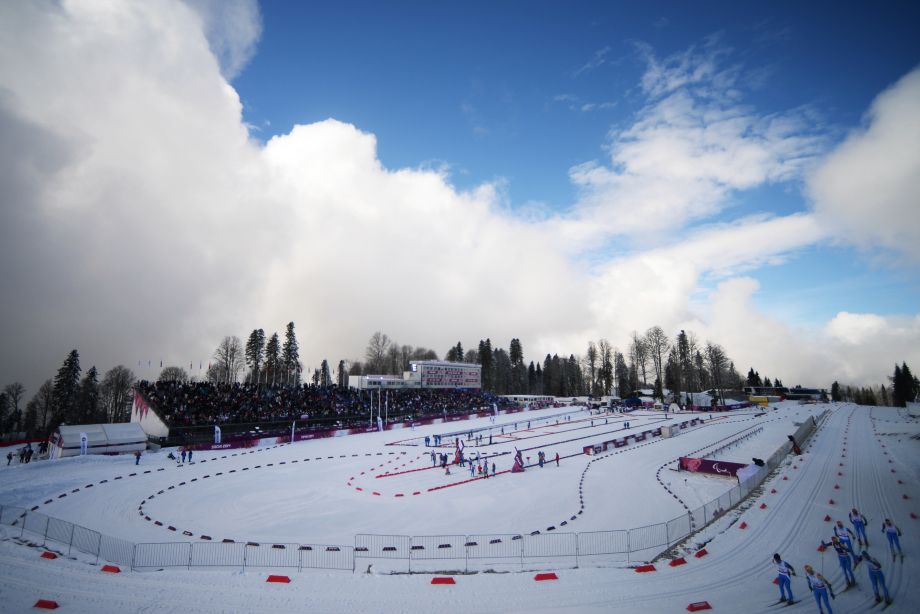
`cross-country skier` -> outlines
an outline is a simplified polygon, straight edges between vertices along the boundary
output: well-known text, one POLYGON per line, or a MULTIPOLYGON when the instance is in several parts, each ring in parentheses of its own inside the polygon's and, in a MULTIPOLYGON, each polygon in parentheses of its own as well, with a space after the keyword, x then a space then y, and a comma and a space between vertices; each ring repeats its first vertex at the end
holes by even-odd
POLYGON ((831 538, 831 543, 820 542, 823 547, 833 546, 838 556, 838 561, 842 571, 843 571, 847 588, 855 584, 855 577, 852 570, 850 553, 839 538, 836 535, 831 538))
POLYGON ((860 558, 865 561, 875 598, 876 603, 880 603, 882 599, 879 592, 879 584, 884 593, 886 604, 891 604, 892 601, 885 582, 884 574, 882 571, 880 562, 869 554, 866 550, 863 550, 860 558))
POLYGON ((806 579, 809 587, 812 591, 821 614, 824 614, 821 603, 823 601, 828 613, 833 614, 833 611, 828 600, 828 593, 830 593, 831 599, 835 599, 835 595, 831 584, 822 574, 816 573, 810 565, 805 565, 806 579))
POLYGON ((181 453, 181 458, 183 463, 185 462, 186 458, 186 451, 183 449, 181 453))
POLYGON ((869 546, 869 542, 865 532, 865 528, 868 522, 865 516, 863 515, 854 507, 849 514, 849 519, 854 528, 860 546, 869 546))
POLYGON ((839 538, 842 545, 846 548, 853 560, 854 565, 857 563, 852 541, 853 533, 847 528, 843 524, 842 520, 837 520, 834 529, 834 535, 839 538))
POLYGON ((779 554, 775 553, 773 558, 778 574, 777 579, 781 594, 780 602, 794 602, 791 586, 791 575, 796 575, 794 568, 790 564, 783 560, 779 554))
POLYGON ((891 520, 886 518, 883 524, 882 530, 886 535, 892 555, 892 560, 895 561, 895 548, 897 548, 898 554, 900 554, 903 560, 903 552, 900 545, 899 538, 902 534, 900 530, 897 526, 893 525, 891 520))

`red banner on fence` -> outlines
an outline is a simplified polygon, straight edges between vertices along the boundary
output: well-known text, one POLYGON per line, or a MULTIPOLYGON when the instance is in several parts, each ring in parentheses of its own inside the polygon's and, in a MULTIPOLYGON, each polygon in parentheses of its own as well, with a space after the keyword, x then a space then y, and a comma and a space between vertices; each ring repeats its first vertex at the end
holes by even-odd
POLYGON ((735 477, 739 470, 748 466, 744 464, 725 461, 720 461, 689 457, 680 457, 679 464, 680 469, 685 471, 705 473, 709 474, 735 477))

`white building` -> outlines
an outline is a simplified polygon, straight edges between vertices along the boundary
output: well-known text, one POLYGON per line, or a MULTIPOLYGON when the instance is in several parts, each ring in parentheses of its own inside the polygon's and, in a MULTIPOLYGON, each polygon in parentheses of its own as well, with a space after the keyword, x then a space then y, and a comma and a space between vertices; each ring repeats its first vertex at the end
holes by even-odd
POLYGON ((470 363, 461 363, 442 361, 411 361, 410 370, 403 373, 402 377, 391 375, 375 375, 349 376, 349 387, 364 390, 399 389, 408 388, 465 389, 481 389, 481 365, 470 363))

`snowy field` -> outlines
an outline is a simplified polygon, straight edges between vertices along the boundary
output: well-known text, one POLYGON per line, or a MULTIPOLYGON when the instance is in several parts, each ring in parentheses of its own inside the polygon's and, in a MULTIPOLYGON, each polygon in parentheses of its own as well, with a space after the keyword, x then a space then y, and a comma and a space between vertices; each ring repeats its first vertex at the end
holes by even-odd
POLYGON ((895 602, 885 612, 920 612, 920 599, 908 592, 907 579, 918 576, 915 562, 920 524, 910 513, 920 514, 920 460, 917 423, 896 409, 784 403, 765 411, 663 416, 659 411, 593 415, 577 408, 553 409, 377 433, 251 449, 196 453, 193 464, 169 461, 166 450, 144 455, 138 468, 131 457, 84 457, 1 467, 0 504, 25 507, 133 542, 200 541, 202 535, 221 540, 354 546, 356 534, 413 535, 527 534, 553 527, 568 533, 626 529, 667 521, 730 490, 735 481, 672 471, 678 456, 711 451, 742 436, 747 437, 716 454, 722 460, 749 463, 752 457, 767 459, 807 417, 831 410, 801 457, 787 462, 764 486, 762 496, 751 499, 681 545, 688 563, 677 568, 656 560, 657 572, 640 574, 623 565, 556 569, 560 580, 534 583, 534 572, 456 574, 454 586, 430 585, 431 575, 294 570, 291 585, 265 585, 270 568, 169 570, 106 575, 80 555, 48 561, 37 556, 43 550, 19 545, 18 531, 0 526, 0 612, 28 611, 38 598, 58 600, 65 612, 412 612, 432 609, 439 612, 579 611, 592 612, 681 612, 692 602, 705 600, 720 612, 771 612, 778 596, 769 559, 777 550, 801 572, 793 582, 798 611, 817 611, 801 576, 805 562, 821 568, 837 589, 834 612, 862 612, 874 603, 865 569, 857 569, 858 586, 844 593, 835 555, 815 551, 832 533, 824 515, 843 519, 854 505, 869 518, 870 553, 881 559, 895 602), (484 480, 455 465, 449 474, 433 465, 423 437, 437 434, 444 439, 439 452, 452 452, 454 436, 463 438, 467 457, 478 454, 495 463, 498 475, 484 480), (583 455, 583 447, 693 418, 702 416, 706 421, 670 439, 652 438, 594 456, 583 455), (902 529, 905 560, 892 564, 879 525, 888 516, 902 529), (531 460, 524 474, 509 473, 515 447, 531 460), (709 554, 701 559, 690 555, 704 543, 709 554), (546 452, 546 467, 535 466, 538 451, 546 452))

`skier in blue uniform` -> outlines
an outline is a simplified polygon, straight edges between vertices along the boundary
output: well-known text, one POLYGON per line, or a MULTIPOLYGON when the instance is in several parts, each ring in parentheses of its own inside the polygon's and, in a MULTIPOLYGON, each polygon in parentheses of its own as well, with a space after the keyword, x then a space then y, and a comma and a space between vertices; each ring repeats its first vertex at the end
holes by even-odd
POLYGON ((820 613, 825 614, 822 605, 822 600, 827 610, 827 614, 833 614, 833 611, 828 600, 828 594, 830 594, 832 600, 836 598, 831 584, 822 574, 816 573, 810 565, 805 565, 806 578, 808 585, 814 596, 820 613))
POLYGON ((892 600, 886 585, 884 575, 882 571, 880 562, 869 554, 866 550, 863 550, 860 558, 865 561, 875 598, 876 603, 880 603, 882 599, 879 592, 879 584, 884 593, 886 604, 891 604, 892 600))
POLYGON ((869 542, 866 533, 865 528, 868 523, 866 517, 859 512, 855 507, 849 514, 849 519, 854 528, 860 546, 869 546, 869 542))
POLYGON ((893 562, 895 558, 895 547, 903 559, 903 552, 900 545, 899 538, 901 535, 901 531, 897 526, 893 525, 891 520, 886 518, 883 524, 882 531, 886 535, 892 555, 893 562))
POLYGON ((820 542, 823 547, 833 546, 838 556, 839 564, 844 574, 846 584, 848 588, 852 585, 856 583, 854 574, 852 570, 850 553, 842 543, 836 535, 831 538, 831 543, 820 542))
POLYGON ((781 593, 780 602, 794 602, 791 586, 791 575, 796 575, 793 567, 788 562, 784 561, 778 553, 774 553, 773 560, 778 574, 777 579, 779 587, 781 593))
POLYGON ((855 566, 857 558, 855 554, 852 542, 853 534, 848 528, 843 525, 843 521, 837 520, 834 529, 834 534, 849 553, 853 560, 854 567, 855 566))

